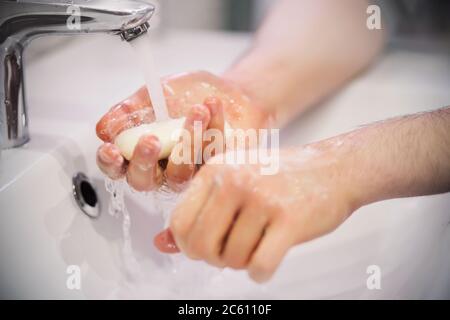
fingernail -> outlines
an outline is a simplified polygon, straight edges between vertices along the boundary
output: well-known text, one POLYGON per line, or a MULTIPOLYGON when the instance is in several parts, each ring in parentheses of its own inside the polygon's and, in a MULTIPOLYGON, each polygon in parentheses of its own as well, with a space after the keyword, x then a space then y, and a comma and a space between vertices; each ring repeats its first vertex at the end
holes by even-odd
POLYGON ((143 138, 144 139, 141 143, 141 149, 140 149, 142 154, 148 156, 152 154, 157 153, 161 146, 160 141, 155 138, 151 136, 143 138))
POLYGON ((108 154, 107 152, 103 151, 104 152, 99 152, 99 156, 102 162, 106 164, 111 164, 113 163, 115 159, 108 154))
POLYGON ((154 239, 154 244, 158 249, 160 251, 164 253, 176 253, 180 252, 180 251, 176 244, 172 234, 170 230, 166 229, 157 235, 154 239))
POLYGON ((205 112, 199 110, 195 111, 192 115, 192 122, 198 121, 202 121, 204 117, 204 113, 205 112))
POLYGON ((141 153, 145 155, 150 155, 152 152, 151 148, 147 147, 148 146, 144 146, 142 147, 141 148, 141 153))

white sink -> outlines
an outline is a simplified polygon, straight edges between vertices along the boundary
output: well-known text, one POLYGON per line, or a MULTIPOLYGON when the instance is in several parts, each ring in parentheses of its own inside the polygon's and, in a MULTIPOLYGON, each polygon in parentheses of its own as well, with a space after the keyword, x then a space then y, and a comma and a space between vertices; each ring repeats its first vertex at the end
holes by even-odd
MULTIPOLYGON (((111 106, 128 95, 143 83, 143 78, 133 60, 133 54, 127 44, 108 36, 84 36, 40 56, 33 55, 50 42, 46 39, 37 40, 28 47, 26 81, 32 141, 24 148, 3 151, 0 158, 0 254, 0 285, 2 298, 298 298, 450 298, 450 194, 380 202, 360 209, 336 231, 329 235, 293 249, 271 282, 262 286, 252 283, 243 272, 226 270, 222 273, 201 263, 189 262, 178 256, 178 272, 172 273, 172 259, 157 252, 152 243, 152 238, 163 226, 163 218, 156 214, 152 202, 134 194, 127 194, 127 204, 131 217, 131 254, 141 269, 138 279, 128 274, 123 254, 124 236, 122 230, 122 218, 109 215, 107 209, 109 196, 104 187, 104 178, 95 165, 95 152, 100 142, 95 136, 95 121, 111 106), (71 186, 72 175, 83 171, 96 187, 102 206, 100 218, 92 219, 83 214, 73 200, 71 186), (369 290, 366 285, 368 265, 378 265, 381 269, 381 290, 369 290), (81 289, 70 290, 66 284, 68 278, 67 269, 71 264, 81 267, 81 289)), ((390 50, 381 62, 334 97, 287 128, 282 134, 283 144, 305 143, 349 130, 361 124, 400 114, 427 110, 450 104, 450 67, 447 55, 390 50)), ((162 74, 199 69, 220 72, 244 50, 250 39, 248 35, 194 32, 190 33, 172 32, 155 39, 155 53, 162 74)))

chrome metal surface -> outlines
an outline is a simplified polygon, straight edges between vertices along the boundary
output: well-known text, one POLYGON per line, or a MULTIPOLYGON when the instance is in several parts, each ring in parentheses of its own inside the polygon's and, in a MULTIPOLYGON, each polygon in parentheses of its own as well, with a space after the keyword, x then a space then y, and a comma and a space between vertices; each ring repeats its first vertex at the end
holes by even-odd
POLYGON ((86 175, 80 172, 73 176, 72 181, 72 185, 73 195, 76 203, 83 213, 84 213, 89 217, 94 219, 100 217, 100 205, 99 198, 95 189, 86 175))
POLYGON ((24 77, 23 52, 28 42, 37 37, 49 34, 78 34, 96 32, 112 33, 120 36, 124 39, 132 40, 141 34, 147 32, 148 22, 154 11, 154 7, 145 2, 126 0, 92 0, 48 1, 26 0, 22 1, 0 0, 0 132, 2 139, 1 149, 21 146, 29 140, 28 123, 24 77))
POLYGON ((148 30, 150 26, 149 23, 145 23, 141 25, 134 28, 129 29, 125 30, 120 33, 121 38, 126 41, 131 41, 134 39, 135 39, 141 35, 146 33, 148 30))

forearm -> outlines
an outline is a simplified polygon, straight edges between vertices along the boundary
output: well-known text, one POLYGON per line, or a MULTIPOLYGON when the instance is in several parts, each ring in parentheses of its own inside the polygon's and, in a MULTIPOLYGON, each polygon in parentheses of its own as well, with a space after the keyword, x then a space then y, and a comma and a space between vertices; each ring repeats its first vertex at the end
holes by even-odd
POLYGON ((348 191, 348 195, 355 208, 377 201, 393 198, 426 195, 446 192, 450 191, 450 106, 436 111, 396 118, 373 124, 346 134, 318 143, 323 148, 329 150, 332 155, 339 159, 339 174, 342 181, 347 181, 341 186, 348 191))
POLYGON ((264 107, 274 113, 279 123, 285 123, 297 114, 326 97, 367 65, 379 51, 383 43, 383 31, 369 31, 366 26, 366 15, 367 2, 362 0, 335 1, 331 0, 281 0, 274 8, 258 32, 253 45, 249 52, 226 72, 225 76, 242 87, 252 97, 261 102, 264 107))

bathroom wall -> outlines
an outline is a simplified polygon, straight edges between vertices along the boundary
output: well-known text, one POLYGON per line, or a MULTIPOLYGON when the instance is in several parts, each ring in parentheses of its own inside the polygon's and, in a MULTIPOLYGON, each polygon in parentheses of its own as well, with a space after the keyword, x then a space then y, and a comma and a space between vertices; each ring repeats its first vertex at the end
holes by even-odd
POLYGON ((181 1, 177 0, 144 0, 160 7, 161 21, 161 26, 167 28, 200 29, 218 30, 220 29, 236 31, 254 31, 266 13, 271 4, 277 0, 185 0, 181 1))
MULTIPOLYGON (((151 27, 154 33, 162 33, 171 29, 192 30, 216 30, 247 32, 253 32, 261 23, 271 6, 279 0, 142 0, 153 4, 157 7, 155 14, 151 21, 151 27)), ((413 1, 405 0, 371 0, 382 7, 382 15, 388 22, 386 26, 390 32, 391 45, 423 50, 450 50, 450 23, 445 14, 450 8, 450 3, 437 0, 417 0, 413 1)), ((45 54, 50 50, 54 50, 70 41, 71 37, 55 38, 51 40, 51 45, 42 46, 42 50, 37 49, 29 54, 30 57, 39 56, 45 54)))

